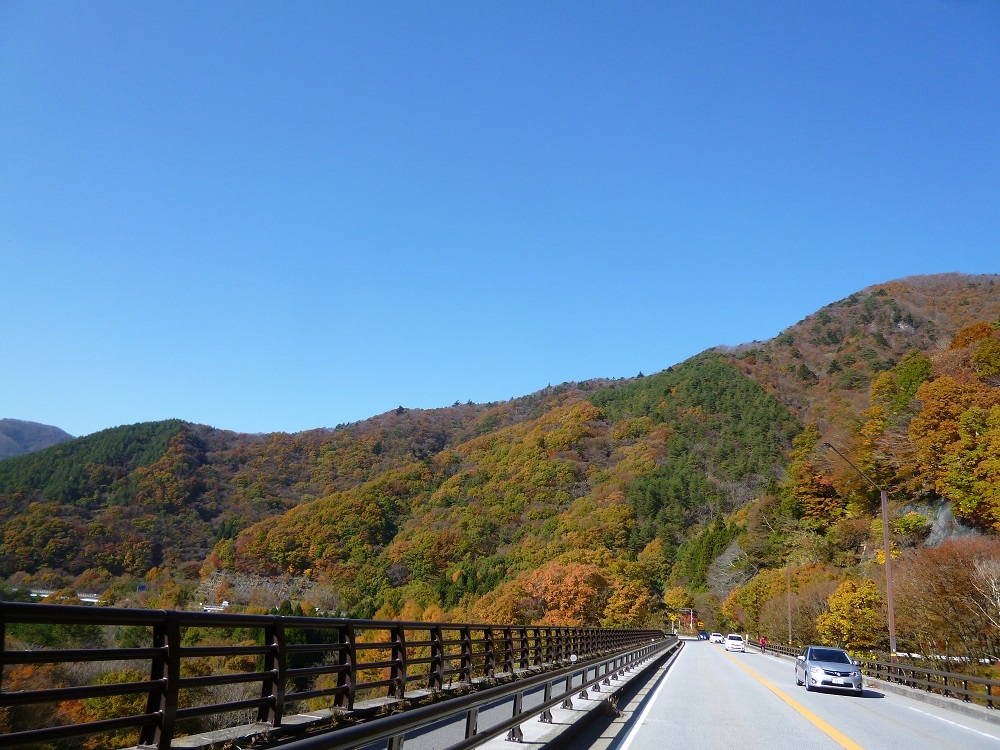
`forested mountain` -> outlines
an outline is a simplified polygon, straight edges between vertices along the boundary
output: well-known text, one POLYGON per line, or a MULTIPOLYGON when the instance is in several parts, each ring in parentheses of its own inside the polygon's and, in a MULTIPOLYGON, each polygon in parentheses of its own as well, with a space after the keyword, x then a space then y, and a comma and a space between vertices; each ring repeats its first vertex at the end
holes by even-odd
POLYGON ((218 540, 234 536, 238 530, 303 503, 360 485, 383 472, 430 457, 455 444, 542 413, 552 388, 497 406, 468 404, 429 410, 398 409, 360 423, 294 434, 245 435, 174 420, 113 428, 25 456, 0 461, 0 576, 46 569, 77 575, 91 569, 114 575, 142 575, 154 566, 199 563, 218 540))
MULTIPOLYGON (((893 535, 905 582, 929 576, 927 537, 967 534, 966 546, 949 552, 970 570, 1000 550, 992 546, 1000 521, 1000 277, 948 275, 900 280, 868 288, 816 312, 770 341, 713 349, 647 377, 566 384, 507 402, 426 410, 397 409, 364 422, 295 434, 244 435, 177 421, 117 428, 0 463, 0 572, 12 584, 30 582, 103 588, 122 601, 123 581, 145 578, 149 606, 183 606, 201 579, 201 597, 225 594, 241 607, 272 607, 264 586, 238 597, 225 581, 293 578, 334 594, 322 603, 357 616, 451 618, 513 622, 644 624, 693 605, 711 623, 772 632, 785 622, 774 601, 791 570, 797 627, 810 637, 837 640, 830 596, 878 598, 879 495, 822 443, 832 442, 891 493, 893 535)), ((916 582, 909 589, 913 620, 931 621, 916 582)), ((974 590, 972 578, 945 590, 974 590)))
MULTIPOLYGON (((716 355, 703 355, 661 374, 594 391, 588 398, 577 388, 553 396, 543 416, 485 434, 425 460, 392 470, 352 490, 336 493, 259 524, 216 547, 216 564, 259 573, 318 573, 336 580, 348 605, 370 613, 382 604, 409 600, 446 607, 471 606, 475 597, 492 592, 497 586, 563 558, 594 568, 614 569, 644 554, 662 572, 691 525, 737 508, 780 475, 782 455, 799 429, 790 413, 756 384, 716 355)), ((621 575, 641 581, 646 573, 638 569, 621 575)))
POLYGON ((28 421, 6 418, 0 420, 0 460, 33 452, 65 441, 72 440, 73 436, 57 427, 28 421))
POLYGON ((1000 275, 973 276, 944 274, 909 278, 870 287, 824 307, 767 342, 754 342, 727 350, 743 371, 766 386, 778 399, 790 407, 804 423, 813 422, 834 430, 839 436, 846 435, 857 423, 861 410, 868 406, 868 389, 876 376, 891 369, 913 350, 929 355, 946 350, 955 334, 969 324, 995 320, 1000 302, 1000 275))

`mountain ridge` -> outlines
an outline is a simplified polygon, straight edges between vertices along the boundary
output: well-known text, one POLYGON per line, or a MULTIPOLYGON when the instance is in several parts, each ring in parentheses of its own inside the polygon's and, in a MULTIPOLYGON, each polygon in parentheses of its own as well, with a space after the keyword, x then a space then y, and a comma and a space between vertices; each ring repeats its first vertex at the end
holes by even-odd
POLYGON ((9 418, 2 418, 0 422, 0 460, 26 454, 46 448, 56 444, 75 439, 72 435, 57 427, 29 421, 9 418))
POLYGON ((776 565, 794 550, 827 563, 860 564, 844 545, 862 545, 872 501, 852 477, 816 453, 820 435, 855 455, 868 469, 894 472, 921 497, 931 498, 935 484, 930 474, 906 478, 907 462, 884 454, 906 436, 896 427, 883 438, 871 421, 872 396, 903 382, 917 352, 927 363, 910 393, 907 421, 917 413, 916 386, 928 379, 958 377, 986 405, 993 391, 976 373, 974 360, 994 338, 988 322, 1000 318, 1000 277, 948 274, 876 284, 818 310, 768 341, 713 348, 651 376, 566 383, 503 403, 461 404, 429 410, 399 408, 361 422, 294 433, 246 435, 178 421, 115 428, 45 451, 0 462, 0 574, 16 581, 39 577, 96 583, 172 570, 191 580, 221 575, 296 576, 329 586, 340 609, 362 616, 390 616, 408 608, 507 621, 556 621, 560 605, 546 596, 582 576, 597 593, 587 616, 622 622, 610 601, 617 596, 647 603, 629 617, 647 617, 672 584, 698 591, 725 579, 720 595, 744 579, 708 571, 722 551, 732 547, 742 565, 776 565))

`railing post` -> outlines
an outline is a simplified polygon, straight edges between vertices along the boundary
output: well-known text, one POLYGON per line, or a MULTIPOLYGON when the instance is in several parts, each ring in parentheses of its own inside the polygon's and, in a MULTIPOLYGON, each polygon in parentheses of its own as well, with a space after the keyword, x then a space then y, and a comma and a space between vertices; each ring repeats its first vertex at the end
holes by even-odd
POLYGON ((460 681, 472 684, 472 649, 471 628, 464 624, 460 629, 461 650, 460 667, 460 681))
POLYGON ((162 750, 169 748, 173 737, 175 716, 178 704, 180 669, 180 637, 179 614, 174 611, 164 611, 162 620, 153 625, 153 647, 160 650, 160 655, 151 660, 150 682, 160 683, 160 688, 150 692, 147 702, 147 713, 159 715, 159 723, 142 728, 140 732, 139 744, 158 748, 162 750))
POLYGON ((493 678, 495 674, 496 657, 495 656, 495 648, 494 631, 492 627, 487 626, 483 628, 484 638, 484 675, 488 678, 493 678))
MULTIPOLYGON (((545 682, 544 686, 543 701, 546 703, 552 699, 552 680, 545 682)), ((550 709, 546 708, 540 715, 539 720, 542 723, 552 723, 553 719, 550 709)))
POLYGON ((474 707, 467 712, 466 717, 465 738, 468 739, 476 735, 478 730, 478 707, 474 707))
POLYGON ((270 648, 264 658, 263 670, 266 676, 262 684, 261 697, 272 697, 272 702, 259 708, 257 721, 269 723, 275 727, 280 726, 283 713, 286 673, 286 658, 284 621, 281 616, 274 616, 271 623, 264 627, 264 643, 270 648))
MULTIPOLYGON (((506 739, 508 741, 519 742, 523 741, 523 734, 520 725, 516 725, 509 730, 506 739)), ((517 717, 522 713, 523 693, 520 692, 515 695, 513 703, 513 712, 512 717, 517 717)))
MULTIPOLYGON (((160 651, 159 655, 151 659, 149 680, 151 684, 158 683, 159 687, 155 690, 151 690, 147 698, 146 714, 158 714, 165 704, 167 660, 166 613, 164 612, 162 621, 153 625, 152 640, 152 647, 160 651)), ((158 724, 141 727, 138 745, 160 747, 160 737, 162 733, 162 713, 158 724)))
POLYGON ((390 673, 392 684, 389 688, 388 696, 403 699, 405 695, 407 670, 405 636, 403 623, 398 623, 392 628, 393 636, 392 658, 393 664, 390 673))
POLYGON ((526 669, 531 666, 531 653, 528 649, 528 629, 522 626, 517 630, 521 643, 521 647, 519 655, 518 663, 522 669, 526 669))
POLYGON ((573 674, 571 673, 566 676, 565 685, 565 697, 561 705, 561 708, 566 709, 573 709, 573 706, 571 698, 573 674))
POLYGON ((4 683, 4 657, 6 637, 6 620, 4 608, 0 602, 0 691, 4 683))
POLYGON ((445 658, 443 640, 443 631, 440 623, 436 623, 430 628, 431 648, 431 655, 430 672, 428 676, 428 689, 442 689, 444 684, 445 658))
POLYGON ((347 668, 338 671, 338 688, 347 688, 346 692, 337 693, 337 707, 348 710, 353 710, 355 698, 357 659, 356 635, 353 623, 348 619, 339 632, 345 648, 341 652, 343 661, 342 666, 347 668))
POLYGON ((503 627, 503 658, 501 667, 501 671, 513 675, 515 667, 514 652, 512 630, 510 626, 503 627))

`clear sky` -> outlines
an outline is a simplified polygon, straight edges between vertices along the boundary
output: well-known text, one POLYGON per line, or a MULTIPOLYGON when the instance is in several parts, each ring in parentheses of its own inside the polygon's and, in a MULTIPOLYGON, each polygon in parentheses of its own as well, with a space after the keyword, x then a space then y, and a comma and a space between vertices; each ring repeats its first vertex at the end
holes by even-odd
POLYGON ((711 346, 768 339, 819 308, 872 284, 919 273, 996 273, 1000 265, 1000 3, 990 0, 543 2, 0 2, 0 416, 54 424, 75 435, 142 421, 177 418, 243 432, 296 431, 363 419, 394 408, 505 400, 565 381, 655 373, 711 346))

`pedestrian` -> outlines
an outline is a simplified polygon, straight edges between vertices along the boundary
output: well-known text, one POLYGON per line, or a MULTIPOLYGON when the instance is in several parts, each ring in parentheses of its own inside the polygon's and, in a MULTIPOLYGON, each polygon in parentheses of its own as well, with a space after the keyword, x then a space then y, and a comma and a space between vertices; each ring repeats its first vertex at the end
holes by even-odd
POLYGON ((765 637, 761 636, 759 640, 759 644, 761 649, 762 654, 766 653, 767 641, 765 637))

